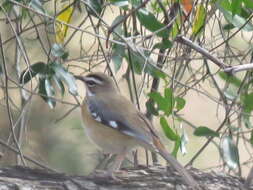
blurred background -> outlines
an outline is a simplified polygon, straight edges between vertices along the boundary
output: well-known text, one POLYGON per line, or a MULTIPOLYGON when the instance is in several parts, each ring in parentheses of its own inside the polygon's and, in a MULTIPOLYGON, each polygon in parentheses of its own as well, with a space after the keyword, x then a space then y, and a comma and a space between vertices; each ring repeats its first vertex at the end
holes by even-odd
MULTIPOLYGON (((24 86, 19 84, 19 79, 23 71, 33 64, 39 62, 43 62, 47 64, 56 60, 60 62, 69 73, 78 74, 86 74, 91 71, 108 71, 108 66, 112 70, 122 94, 136 103, 136 98, 140 101, 141 109, 144 114, 147 110, 145 105, 148 99, 153 77, 144 72, 139 73, 135 72, 135 84, 138 90, 139 97, 132 96, 133 88, 129 83, 133 83, 129 66, 129 60, 114 56, 119 54, 113 44, 113 39, 125 44, 114 34, 110 35, 109 47, 106 41, 108 29, 118 17, 127 15, 128 10, 110 1, 46 1, 24 1, 10 2, 11 6, 6 6, 7 1, 1 2, 0 23, 0 30, 3 54, 6 60, 1 59, 0 92, 0 139, 9 145, 15 147, 11 135, 9 114, 6 102, 6 81, 3 64, 6 66, 8 77, 8 96, 10 107, 11 117, 16 126, 16 131, 20 136, 20 145, 23 153, 57 171, 83 175, 92 172, 103 158, 103 153, 88 140, 83 128, 78 105, 85 96, 85 88, 80 82, 76 82, 79 96, 74 96, 70 93, 68 84, 64 83, 66 92, 62 95, 59 89, 55 91, 56 104, 50 108, 49 102, 44 100, 38 92, 39 79, 35 77, 27 82, 24 86), (54 44, 64 44, 59 48, 69 55, 64 59, 56 54, 52 55, 54 44), (49 20, 51 16, 78 28, 58 26, 55 22, 49 20), (94 2, 103 5, 101 11, 94 2), (24 128, 18 129, 19 125, 24 128), (27 90, 22 90, 21 86, 27 90)), ((166 117, 171 127, 180 135, 184 134, 188 140, 185 155, 179 150, 177 156, 182 164, 187 164, 204 144, 208 138, 194 135, 195 128, 202 126, 215 130, 222 124, 226 115, 224 102, 221 101, 220 91, 227 92, 225 97, 228 101, 238 96, 236 87, 230 84, 219 75, 220 68, 207 59, 208 69, 206 68, 203 56, 175 42, 169 50, 165 49, 163 59, 165 63, 162 70, 172 77, 166 81, 161 79, 158 91, 163 93, 164 88, 173 87, 175 96, 183 97, 186 103, 184 107, 174 115, 166 117), (186 86, 177 85, 173 78, 186 86), (214 80, 218 83, 219 88, 215 85, 214 80)), ((190 35, 192 31, 191 24, 195 22, 199 4, 193 1, 187 1, 192 5, 187 22, 180 16, 182 28, 178 33, 189 37, 203 47, 210 50, 224 41, 225 45, 215 48, 212 54, 228 65, 234 65, 251 62, 251 44, 252 32, 243 30, 234 35, 230 41, 225 43, 225 39, 238 29, 226 20, 220 10, 213 4, 204 3, 205 19, 200 36, 190 35), (228 32, 223 28, 229 24, 231 28, 228 32)), ((229 120, 220 133, 220 138, 215 137, 194 162, 193 166, 200 169, 229 170, 224 164, 218 148, 221 142, 221 137, 226 135, 233 128, 232 132, 235 137, 243 134, 244 140, 236 140, 242 166, 242 175, 246 176, 250 168, 252 148, 249 144, 251 128, 242 130, 242 121, 238 121, 241 104, 237 102, 229 116, 229 120), (243 133, 236 133, 236 130, 243 133)), ((124 24, 128 26, 126 41, 151 52, 149 56, 156 63, 161 51, 153 46, 161 40, 155 35, 145 39, 140 38, 153 34, 147 26, 132 16, 119 28, 124 32, 124 24), (138 24, 136 28, 132 24, 135 20, 138 24), (132 34, 137 38, 130 38, 132 34)), ((5 147, 0 145, 1 156, 0 161, 1 167, 18 163, 16 155, 5 147)), ((167 138, 162 129, 158 117, 154 117, 153 122, 168 150, 172 153, 175 143, 167 138)), ((162 11, 156 11, 154 1, 150 1, 146 8, 156 15, 158 19, 163 20, 162 11)), ((146 164, 145 151, 140 148, 138 158, 141 164, 146 164)), ((170 8, 174 6, 173 1, 161 1, 168 11, 172 12, 170 8)), ((240 73, 236 75, 238 79, 243 79, 245 73, 240 73)), ((184 11, 186 5, 180 4, 180 13, 184 11)), ((56 84, 52 84, 53 88, 57 89, 56 84)), ((133 160, 130 154, 128 159, 133 160)), ((36 165, 29 163, 30 167, 36 165)))

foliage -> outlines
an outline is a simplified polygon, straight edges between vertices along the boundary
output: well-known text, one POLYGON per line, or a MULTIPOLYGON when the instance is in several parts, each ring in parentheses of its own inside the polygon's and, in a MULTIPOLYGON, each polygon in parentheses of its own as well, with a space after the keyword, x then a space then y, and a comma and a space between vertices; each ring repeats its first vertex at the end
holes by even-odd
MULTIPOLYGON (((199 155, 210 143, 219 144, 217 150, 228 168, 234 171, 241 171, 240 145, 243 140, 247 151, 253 144, 253 127, 252 123, 253 101, 253 77, 252 66, 246 63, 252 63, 253 57, 252 45, 253 27, 252 21, 253 13, 253 5, 251 0, 214 0, 210 1, 176 0, 171 1, 163 0, 109 0, 65 1, 19 0, 3 0, 0 5, 1 22, 5 22, 8 27, 0 27, 10 31, 10 38, 0 34, 1 49, 0 66, 1 88, 4 100, 12 102, 14 97, 8 93, 14 85, 20 90, 19 94, 21 105, 15 105, 5 102, 7 108, 14 109, 21 115, 17 120, 9 113, 9 117, 20 125, 26 125, 27 117, 21 110, 29 109, 25 106, 32 100, 25 95, 24 91, 31 96, 40 96, 53 110, 60 104, 76 107, 77 103, 66 99, 66 95, 72 94, 77 100, 78 91, 76 83, 72 73, 86 73, 87 71, 104 70, 113 75, 122 75, 127 82, 131 100, 139 105, 140 97, 144 94, 146 98, 146 107, 149 118, 153 115, 159 119, 161 128, 168 140, 174 143, 171 152, 176 157, 180 150, 184 155, 187 151, 188 133, 194 134, 189 140, 203 138, 208 140, 206 145, 200 145, 199 155), (191 108, 190 99, 193 93, 205 98, 217 107, 216 120, 217 126, 211 126, 209 112, 190 113, 200 118, 205 118, 206 122, 202 124, 195 124, 193 119, 185 117, 184 113, 191 108), (11 43, 15 45, 15 57, 9 49, 11 43), (189 42, 182 42, 182 35, 189 42), (41 55, 34 54, 35 50, 39 51, 41 55), (215 62, 212 58, 216 58, 220 63, 215 62), (57 96, 58 90, 62 96, 57 96), (194 128, 188 131, 188 126, 194 128), (229 73, 226 69, 231 69, 229 73)), ((192 155, 192 163, 198 158, 192 155)), ((200 98, 193 104, 199 104, 200 98)), ((247 157, 251 158, 250 150, 247 157)))

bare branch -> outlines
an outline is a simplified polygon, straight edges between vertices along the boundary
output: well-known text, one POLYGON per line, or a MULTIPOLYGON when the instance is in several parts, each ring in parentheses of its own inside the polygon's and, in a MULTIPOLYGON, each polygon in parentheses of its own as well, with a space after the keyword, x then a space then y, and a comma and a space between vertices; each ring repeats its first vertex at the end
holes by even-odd
POLYGON ((8 73, 5 60, 5 55, 3 50, 1 34, 0 35, 0 45, 1 49, 0 49, 2 57, 3 65, 3 69, 5 77, 5 96, 6 104, 8 115, 9 120, 10 124, 10 128, 15 145, 17 148, 22 160, 23 164, 25 164, 25 163, 22 152, 15 133, 13 119, 9 102, 9 98, 8 81, 8 73))
POLYGON ((238 65, 225 68, 224 70, 225 72, 233 74, 238 72, 252 70, 253 68, 253 63, 249 63, 249 64, 238 65))
POLYGON ((207 50, 201 47, 197 44, 195 43, 183 36, 178 36, 176 39, 176 41, 183 44, 188 46, 201 54, 210 60, 222 69, 225 69, 227 66, 215 57, 210 54, 207 50))

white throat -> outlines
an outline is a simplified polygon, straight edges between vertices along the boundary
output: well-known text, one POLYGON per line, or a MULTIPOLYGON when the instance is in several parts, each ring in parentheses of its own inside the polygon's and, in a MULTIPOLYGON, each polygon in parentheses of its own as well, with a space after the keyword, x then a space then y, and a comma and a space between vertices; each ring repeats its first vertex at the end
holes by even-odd
POLYGON ((95 94, 91 92, 87 87, 86 90, 86 95, 90 97, 95 95, 95 94))

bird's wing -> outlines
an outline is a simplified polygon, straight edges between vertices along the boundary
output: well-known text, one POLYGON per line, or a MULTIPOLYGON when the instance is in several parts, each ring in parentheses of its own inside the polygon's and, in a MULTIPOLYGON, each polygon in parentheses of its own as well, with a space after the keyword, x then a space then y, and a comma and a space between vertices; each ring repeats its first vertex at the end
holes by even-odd
POLYGON ((153 145, 153 135, 157 136, 155 132, 152 128, 152 125, 144 115, 138 111, 132 103, 122 96, 118 96, 118 98, 113 97, 113 98, 108 97, 106 103, 105 101, 96 99, 96 101, 90 97, 87 103, 88 109, 91 115, 96 121, 101 123, 108 127, 112 128, 126 135, 133 137, 138 140, 146 144, 153 145))

